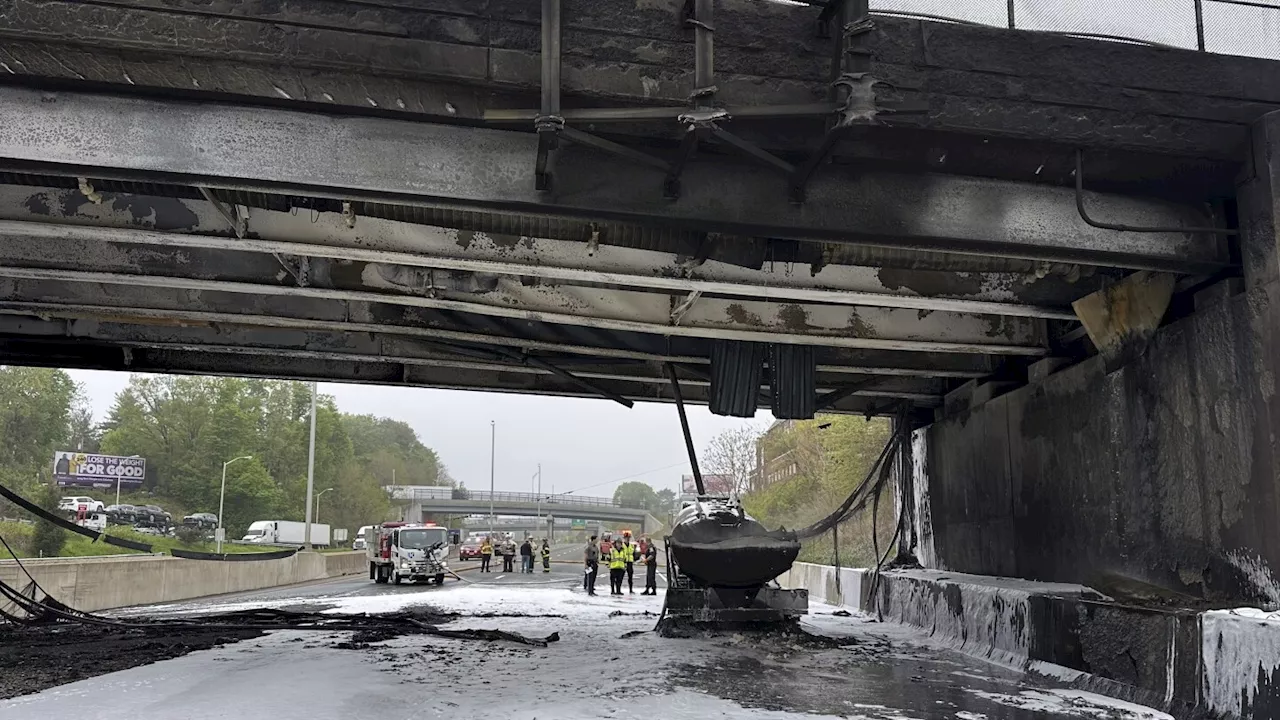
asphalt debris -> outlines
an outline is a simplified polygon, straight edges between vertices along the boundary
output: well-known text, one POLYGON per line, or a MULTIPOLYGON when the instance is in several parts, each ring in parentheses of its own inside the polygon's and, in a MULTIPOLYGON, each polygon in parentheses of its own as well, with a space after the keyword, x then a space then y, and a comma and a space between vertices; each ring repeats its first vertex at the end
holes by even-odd
POLYGON ((144 665, 259 636, 264 632, 248 627, 242 629, 172 628, 124 628, 63 623, 30 626, 0 625, 0 700, 32 693, 63 684, 144 665))

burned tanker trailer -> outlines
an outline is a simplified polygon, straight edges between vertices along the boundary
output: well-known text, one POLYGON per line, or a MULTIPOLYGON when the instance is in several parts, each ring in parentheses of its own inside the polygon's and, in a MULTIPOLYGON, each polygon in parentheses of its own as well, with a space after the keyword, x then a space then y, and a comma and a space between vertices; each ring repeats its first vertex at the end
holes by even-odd
POLYGON ((678 513, 666 542, 669 577, 664 622, 667 626, 691 624, 717 627, 763 625, 793 621, 807 612, 807 591, 781 589, 774 580, 792 567, 802 546, 795 533, 784 530, 771 531, 747 514, 737 501, 703 496, 688 504, 678 513))

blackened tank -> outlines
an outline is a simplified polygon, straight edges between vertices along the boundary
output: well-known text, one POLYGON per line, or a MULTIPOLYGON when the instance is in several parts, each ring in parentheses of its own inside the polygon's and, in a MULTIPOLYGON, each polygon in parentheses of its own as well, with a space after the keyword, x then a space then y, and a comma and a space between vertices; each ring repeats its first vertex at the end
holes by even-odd
POLYGON ((669 539, 670 552, 680 572, 700 585, 715 587, 746 588, 762 586, 788 570, 796 560, 801 546, 794 533, 782 530, 770 531, 745 513, 740 505, 729 500, 703 499, 686 506, 676 517, 669 539))

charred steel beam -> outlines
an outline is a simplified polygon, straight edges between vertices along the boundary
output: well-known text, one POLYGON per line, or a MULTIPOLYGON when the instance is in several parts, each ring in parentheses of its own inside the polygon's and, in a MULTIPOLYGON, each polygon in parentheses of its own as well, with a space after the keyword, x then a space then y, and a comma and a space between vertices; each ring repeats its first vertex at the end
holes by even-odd
MULTIPOLYGON (((1048 186, 953 176, 859 172, 834 168, 811 181, 804 207, 793 207, 780 190, 785 184, 768 169, 728 162, 701 162, 687 168, 688 188, 680 202, 667 201, 650 176, 630 163, 621 166, 588 149, 566 148, 559 151, 562 183, 553 193, 538 193, 527 173, 537 141, 531 134, 370 118, 342 118, 265 108, 199 105, 160 100, 68 93, 45 93, 14 87, 0 87, 0 164, 83 177, 179 181, 205 187, 277 192, 284 190, 321 197, 658 223, 684 228, 791 239, 862 243, 904 249, 931 250, 1209 274, 1230 264, 1219 247, 1183 233, 1133 235, 1091 228, 1077 216, 1072 191, 1048 186)), ((1197 208, 1109 195, 1087 194, 1093 211, 1119 222, 1141 226, 1201 227, 1210 224, 1197 208)))
MULTIPOLYGON (((1075 313, 1063 307, 863 290, 858 288, 859 276, 873 273, 870 269, 828 266, 815 283, 804 282, 809 276, 801 275, 801 284, 776 285, 787 274, 734 268, 708 268, 704 265, 682 277, 664 274, 675 263, 674 256, 626 248, 610 251, 611 264, 597 269, 573 265, 572 253, 581 254, 581 243, 529 238, 524 243, 537 261, 524 260, 511 251, 494 245, 494 252, 466 252, 477 257, 437 254, 446 243, 456 248, 457 242, 439 228, 440 246, 431 243, 431 233, 421 233, 418 252, 395 251, 354 244, 328 244, 261 239, 272 235, 270 223, 262 222, 256 238, 234 239, 229 237, 112 227, 17 221, 0 219, 0 264, 16 265, 33 256, 37 242, 41 244, 42 259, 74 257, 82 242, 208 250, 406 266, 521 277, 534 277, 574 284, 600 284, 687 293, 705 293, 758 300, 773 300, 1052 319, 1074 321, 1075 313), (722 272, 741 279, 716 280, 722 272), (631 259, 652 257, 648 265, 631 259)), ((985 274, 978 277, 984 282, 1017 282, 1015 275, 985 274)), ((361 229, 388 232, 380 222, 365 218, 361 229)), ((292 214, 278 213, 281 218, 293 220, 292 214)))
POLYGON ((686 448, 699 496, 705 495, 705 487, 700 470, 688 420, 685 410, 684 403, 675 367, 672 363, 666 363, 665 368, 670 381, 673 395, 678 412, 686 448))
MULTIPOLYGON (((566 121, 595 124, 604 123, 620 123, 651 120, 676 120, 689 109, 683 106, 647 107, 632 107, 600 108, 568 108, 562 110, 561 115, 566 121)), ((760 106, 726 105, 724 109, 730 117, 737 119, 777 119, 827 116, 836 110, 836 104, 829 102, 820 102, 760 106)), ((528 109, 485 109, 482 119, 491 123, 516 123, 533 121, 537 116, 540 110, 528 109)))

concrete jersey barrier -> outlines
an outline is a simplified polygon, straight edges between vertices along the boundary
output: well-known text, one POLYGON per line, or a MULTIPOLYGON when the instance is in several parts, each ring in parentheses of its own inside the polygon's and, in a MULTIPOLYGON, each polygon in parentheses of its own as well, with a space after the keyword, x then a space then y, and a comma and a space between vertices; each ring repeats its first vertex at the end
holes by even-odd
POLYGON ((811 599, 848 608, 921 629, 932 639, 964 653, 1062 680, 1080 688, 1155 707, 1181 717, 1208 711, 1219 717, 1246 720, 1280 718, 1280 613, 1250 609, 1197 611, 1123 605, 1085 586, 963 574, 934 570, 897 570, 882 573, 874 598, 870 596, 870 570, 797 563, 777 580, 783 587, 808 589, 811 599))
MULTIPOLYGON (((300 552, 288 558, 247 562, 219 562, 184 559, 163 555, 128 555, 101 557, 34 559, 22 560, 23 565, 43 588, 56 599, 74 608, 90 612, 131 606, 171 602, 215 595, 276 587, 364 572, 366 568, 365 554, 361 552, 321 553, 300 552)), ((19 589, 27 587, 29 580, 15 561, 0 561, 0 580, 19 589)))

